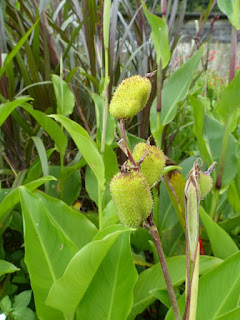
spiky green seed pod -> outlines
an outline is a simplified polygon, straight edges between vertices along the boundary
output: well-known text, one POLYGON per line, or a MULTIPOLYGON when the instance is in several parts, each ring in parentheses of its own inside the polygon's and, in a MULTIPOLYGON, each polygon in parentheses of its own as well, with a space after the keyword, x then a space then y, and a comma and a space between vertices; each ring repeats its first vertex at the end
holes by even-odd
POLYGON ((131 171, 126 173, 117 173, 112 179, 110 185, 110 189, 113 201, 116 207, 119 217, 120 221, 126 226, 135 228, 141 225, 145 219, 149 216, 152 210, 153 202, 152 195, 148 184, 144 176, 139 172, 135 171, 131 171))
POLYGON ((145 106, 149 98, 151 90, 151 83, 149 79, 137 75, 126 79, 122 81, 114 93, 110 105, 110 114, 114 117, 118 119, 124 119, 131 118, 142 110, 145 106))
POLYGON ((213 181, 210 175, 206 173, 202 172, 200 172, 199 184, 200 188, 200 197, 202 201, 211 190, 212 189, 213 181))
POLYGON ((135 161, 138 162, 143 155, 147 152, 146 156, 141 164, 141 171, 142 173, 145 177, 150 187, 151 187, 160 180, 161 177, 163 172, 163 168, 165 167, 165 161, 164 154, 161 149, 155 146, 149 145, 143 142, 140 142, 135 146, 132 154, 135 161))

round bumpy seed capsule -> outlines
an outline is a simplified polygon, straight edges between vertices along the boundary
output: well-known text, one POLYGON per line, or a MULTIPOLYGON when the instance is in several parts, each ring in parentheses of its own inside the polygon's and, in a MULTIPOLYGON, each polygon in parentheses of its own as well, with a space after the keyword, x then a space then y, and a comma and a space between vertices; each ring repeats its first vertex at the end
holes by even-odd
POLYGON ((209 174, 202 172, 200 172, 199 184, 200 188, 200 197, 202 201, 210 191, 211 191, 213 183, 211 176, 209 174))
POLYGON ((145 219, 149 216, 152 210, 153 202, 151 192, 148 184, 144 176, 139 172, 135 171, 131 171, 126 173, 117 173, 112 179, 110 185, 110 189, 113 201, 116 207, 119 217, 120 221, 126 226, 135 228, 141 225, 145 219))
POLYGON ((151 82, 146 78, 137 75, 126 79, 122 81, 114 93, 110 105, 110 114, 114 117, 118 119, 124 119, 132 117, 142 110, 145 106, 149 98, 151 90, 151 82))
POLYGON ((140 142, 135 146, 132 154, 135 161, 139 161, 142 156, 147 152, 146 156, 141 164, 141 171, 142 173, 145 177, 150 187, 151 187, 160 180, 161 177, 163 172, 163 168, 165 167, 165 161, 164 154, 161 149, 155 146, 149 145, 143 142, 140 142))

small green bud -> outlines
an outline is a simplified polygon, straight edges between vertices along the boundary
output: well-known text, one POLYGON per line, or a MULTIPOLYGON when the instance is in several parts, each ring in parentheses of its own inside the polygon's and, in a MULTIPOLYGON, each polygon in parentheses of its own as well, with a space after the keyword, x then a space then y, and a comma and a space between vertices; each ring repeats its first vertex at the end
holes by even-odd
POLYGON ((142 163, 141 164, 141 171, 142 173, 145 177, 150 187, 151 187, 160 180, 161 177, 165 166, 165 161, 164 154, 161 149, 155 146, 149 145, 143 142, 140 142, 135 146, 132 154, 135 161, 138 162, 145 153, 147 153, 142 163))
POLYGON ((212 189, 213 181, 210 175, 210 174, 200 171, 199 185, 200 187, 200 197, 202 201, 211 190, 212 189))
POLYGON ((153 202, 152 195, 148 184, 144 176, 140 172, 136 171, 131 171, 124 173, 117 173, 112 179, 110 185, 110 189, 113 201, 116 207, 119 217, 120 221, 126 226, 135 228, 141 225, 145 219, 149 216, 152 210, 153 202))
POLYGON ((114 93, 110 105, 110 114, 114 117, 118 119, 123 119, 130 118, 134 116, 142 110, 145 106, 149 98, 151 90, 151 83, 149 79, 137 75, 126 79, 122 81, 114 93))

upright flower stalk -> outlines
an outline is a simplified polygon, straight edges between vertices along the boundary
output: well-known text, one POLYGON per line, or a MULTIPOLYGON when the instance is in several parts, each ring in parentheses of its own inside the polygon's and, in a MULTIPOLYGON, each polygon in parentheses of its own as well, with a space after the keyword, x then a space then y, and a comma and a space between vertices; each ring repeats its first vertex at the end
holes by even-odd
POLYGON ((199 239, 199 210, 200 200, 204 198, 210 191, 212 186, 212 180, 210 175, 214 169, 216 162, 213 163, 205 173, 201 172, 203 162, 201 159, 197 159, 194 163, 186 182, 184 193, 185 211, 186 233, 186 264, 187 268, 186 285, 186 305, 185 309, 184 320, 196 320, 198 290, 199 270, 199 263, 200 247, 198 239, 199 239))
POLYGON ((121 138, 118 142, 119 148, 124 152, 128 159, 121 167, 121 172, 117 173, 111 180, 110 187, 113 201, 115 205, 121 222, 129 227, 146 227, 153 238, 157 251, 173 310, 174 314, 176 320, 182 319, 166 262, 158 231, 154 222, 152 215, 153 202, 151 190, 154 185, 159 181, 163 173, 163 169, 165 165, 164 153, 158 148, 149 144, 148 140, 146 144, 140 143, 136 145, 132 154, 127 144, 125 130, 125 120, 134 116, 144 108, 150 95, 151 89, 151 83, 149 79, 156 73, 154 72, 143 77, 135 76, 123 80, 115 92, 111 101, 109 108, 111 115, 120 120, 120 128, 121 138))
POLYGON ((199 231, 199 215, 200 193, 200 187, 199 182, 200 172, 202 165, 202 161, 199 165, 199 160, 195 161, 195 162, 186 182, 184 191, 185 211, 186 233, 186 262, 187 268, 186 291, 186 307, 184 317, 184 319, 189 319, 193 320, 196 318, 197 300, 198 287, 199 265, 199 245, 198 241, 199 231))

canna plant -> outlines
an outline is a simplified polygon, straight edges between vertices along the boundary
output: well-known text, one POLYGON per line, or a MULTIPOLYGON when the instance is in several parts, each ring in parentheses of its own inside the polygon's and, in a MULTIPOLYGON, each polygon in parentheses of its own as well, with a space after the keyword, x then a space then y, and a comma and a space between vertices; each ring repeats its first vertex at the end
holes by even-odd
MULTIPOLYGON (((131 164, 122 164, 121 172, 114 176, 110 186, 112 197, 118 213, 120 220, 124 225, 132 227, 144 226, 152 236, 154 241, 159 258, 171 303, 174 316, 176 320, 182 319, 166 262, 160 238, 152 216, 152 200, 149 192, 153 185, 159 181, 162 175, 165 164, 164 156, 162 152, 159 148, 142 143, 137 144, 134 149, 133 154, 129 151, 124 130, 124 119, 118 113, 117 118, 120 118, 121 124, 122 143, 127 151, 126 153, 131 164), (135 161, 138 157, 138 162, 135 161)), ((186 264, 187 268, 186 289, 186 303, 184 319, 196 320, 199 268, 199 259, 200 249, 198 241, 199 237, 199 211, 200 199, 204 199, 210 191, 212 187, 212 181, 210 174, 214 169, 216 163, 215 161, 205 173, 201 172, 202 162, 200 166, 196 160, 186 182, 184 194, 185 198, 186 247, 186 264)), ((115 95, 114 103, 109 104, 113 114, 120 104, 126 118, 132 115, 128 104, 125 111, 125 105, 133 98, 132 94, 135 83, 125 80, 123 84, 128 83, 127 89, 123 92, 118 89, 115 95)), ((142 106, 142 101, 135 98, 132 108, 141 110, 142 106)))

